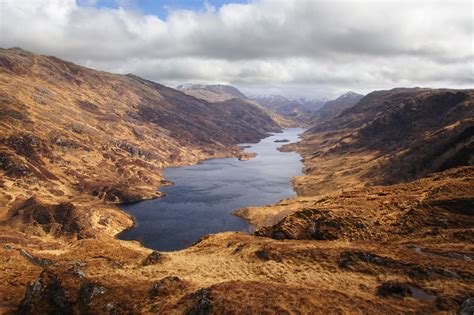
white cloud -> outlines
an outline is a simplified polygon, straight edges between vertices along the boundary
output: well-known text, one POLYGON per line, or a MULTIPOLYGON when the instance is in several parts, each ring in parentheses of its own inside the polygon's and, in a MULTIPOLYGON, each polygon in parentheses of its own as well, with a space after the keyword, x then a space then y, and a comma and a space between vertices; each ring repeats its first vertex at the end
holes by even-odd
POLYGON ((114 72, 133 73, 170 85, 187 82, 230 83, 252 92, 276 90, 288 95, 297 94, 331 96, 348 89, 364 92, 377 89, 399 86, 472 87, 474 74, 473 21, 473 5, 471 1, 366 1, 264 0, 243 4, 228 4, 216 9, 210 6, 201 11, 173 10, 165 21, 129 8, 110 9, 80 6, 73 0, 35 0, 29 1, 3 0, 0 4, 0 47, 17 46, 40 53, 55 55, 85 65, 114 72))

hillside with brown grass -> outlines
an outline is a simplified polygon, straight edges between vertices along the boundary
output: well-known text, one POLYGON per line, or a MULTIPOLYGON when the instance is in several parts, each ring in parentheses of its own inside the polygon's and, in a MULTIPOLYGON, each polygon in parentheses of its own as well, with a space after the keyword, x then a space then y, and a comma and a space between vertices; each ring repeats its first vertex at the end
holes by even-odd
POLYGON ((206 102, 153 82, 131 75, 117 75, 85 68, 56 58, 37 55, 18 49, 0 50, 0 96, 2 104, 0 111, 0 167, 3 174, 0 200, 5 207, 18 198, 28 198, 33 195, 53 201, 62 201, 87 196, 93 199, 111 201, 131 201, 158 196, 156 189, 160 184, 162 168, 168 165, 181 165, 193 163, 206 158, 241 154, 240 149, 231 146, 243 142, 256 142, 268 132, 280 130, 280 126, 260 108, 250 105, 244 107, 231 102, 216 104, 206 102))
POLYGON ((474 223, 473 219, 474 171, 472 159, 473 90, 398 89, 371 93, 350 109, 308 131, 300 143, 283 146, 283 150, 298 150, 304 159, 305 174, 293 180, 298 196, 268 206, 240 209, 237 214, 249 220, 256 231, 252 234, 229 232, 206 236, 189 248, 173 252, 158 252, 145 248, 139 242, 118 240, 116 235, 133 224, 132 217, 115 207, 116 202, 158 197, 157 187, 164 184, 161 173, 164 166, 192 164, 206 158, 242 155, 242 150, 231 145, 241 142, 256 141, 268 132, 279 130, 279 125, 261 108, 232 100, 210 103, 132 75, 123 76, 87 69, 55 58, 36 55, 17 49, 0 51, 0 131, 1 208, 0 225, 0 313, 88 314, 156 313, 161 314, 306 314, 323 313, 356 314, 453 313, 470 310, 474 288, 474 223))

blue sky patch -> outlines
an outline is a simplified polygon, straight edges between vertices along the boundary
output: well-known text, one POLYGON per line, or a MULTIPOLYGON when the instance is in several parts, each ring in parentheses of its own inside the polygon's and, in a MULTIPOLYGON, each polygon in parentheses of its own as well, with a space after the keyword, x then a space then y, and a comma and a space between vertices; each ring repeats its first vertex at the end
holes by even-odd
POLYGON ((116 8, 120 7, 138 10, 147 15, 154 15, 163 20, 167 19, 168 11, 174 9, 183 9, 195 11, 204 10, 207 4, 218 8, 225 4, 234 3, 248 3, 253 1, 247 0, 174 0, 77 0, 78 5, 83 6, 90 6, 98 8, 116 8))

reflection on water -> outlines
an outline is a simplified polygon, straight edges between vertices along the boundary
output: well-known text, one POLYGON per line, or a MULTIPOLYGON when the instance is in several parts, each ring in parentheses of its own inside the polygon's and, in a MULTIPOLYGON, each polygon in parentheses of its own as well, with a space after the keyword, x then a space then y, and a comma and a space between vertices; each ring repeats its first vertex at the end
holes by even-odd
POLYGON ((121 234, 119 238, 128 240, 132 239, 141 241, 147 247, 163 251, 176 250, 187 247, 203 236, 212 233, 227 231, 248 231, 249 227, 246 221, 231 214, 235 210, 243 207, 267 205, 295 195, 290 182, 292 176, 301 175, 302 167, 299 154, 292 152, 280 152, 276 149, 286 143, 275 143, 274 140, 287 139, 291 142, 298 141, 298 135, 305 130, 299 128, 290 128, 281 133, 265 138, 257 144, 243 144, 252 146, 245 151, 258 153, 256 157, 246 161, 240 161, 234 158, 216 159, 205 161, 201 164, 185 167, 175 167, 165 169, 164 174, 165 178, 173 182, 174 186, 160 188, 167 196, 159 199, 121 206, 121 208, 135 216, 138 224, 136 227, 121 234))

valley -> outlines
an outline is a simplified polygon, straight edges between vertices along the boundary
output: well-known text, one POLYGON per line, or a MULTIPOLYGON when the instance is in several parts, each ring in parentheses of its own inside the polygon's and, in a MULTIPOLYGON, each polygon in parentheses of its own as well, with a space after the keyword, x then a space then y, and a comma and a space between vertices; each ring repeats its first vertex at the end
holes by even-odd
POLYGON ((184 314, 299 313, 338 313, 458 313, 474 295, 474 168, 473 164, 474 89, 399 88, 372 92, 351 103, 339 102, 337 106, 303 120, 276 112, 253 100, 239 98, 234 90, 197 87, 179 91, 133 75, 118 75, 82 67, 63 60, 18 49, 0 49, 0 173, 0 276, 1 313, 84 313, 111 314, 134 313, 184 314), (182 230, 191 230, 196 219, 212 225, 217 210, 204 204, 201 209, 214 211, 207 216, 196 215, 193 200, 197 202, 211 191, 221 200, 215 207, 225 207, 225 217, 235 210, 234 222, 244 230, 249 222, 253 229, 248 234, 233 226, 199 237, 194 233, 185 243, 164 248, 145 238, 145 246, 138 241, 141 225, 150 231, 158 226, 147 215, 149 205, 183 202, 188 213, 172 218, 182 230), (226 179, 206 184, 205 173, 215 180, 222 164, 234 166, 232 177, 244 182, 239 189, 226 179), (144 215, 137 212, 138 231, 123 241, 117 236, 135 225, 131 213, 143 206, 144 215), (296 143, 297 130, 288 135, 288 126, 309 127, 296 143), (225 193, 236 194, 245 201, 225 198, 225 193), (259 162, 271 148, 270 159, 259 162), (289 138, 291 143, 273 142, 289 138))

